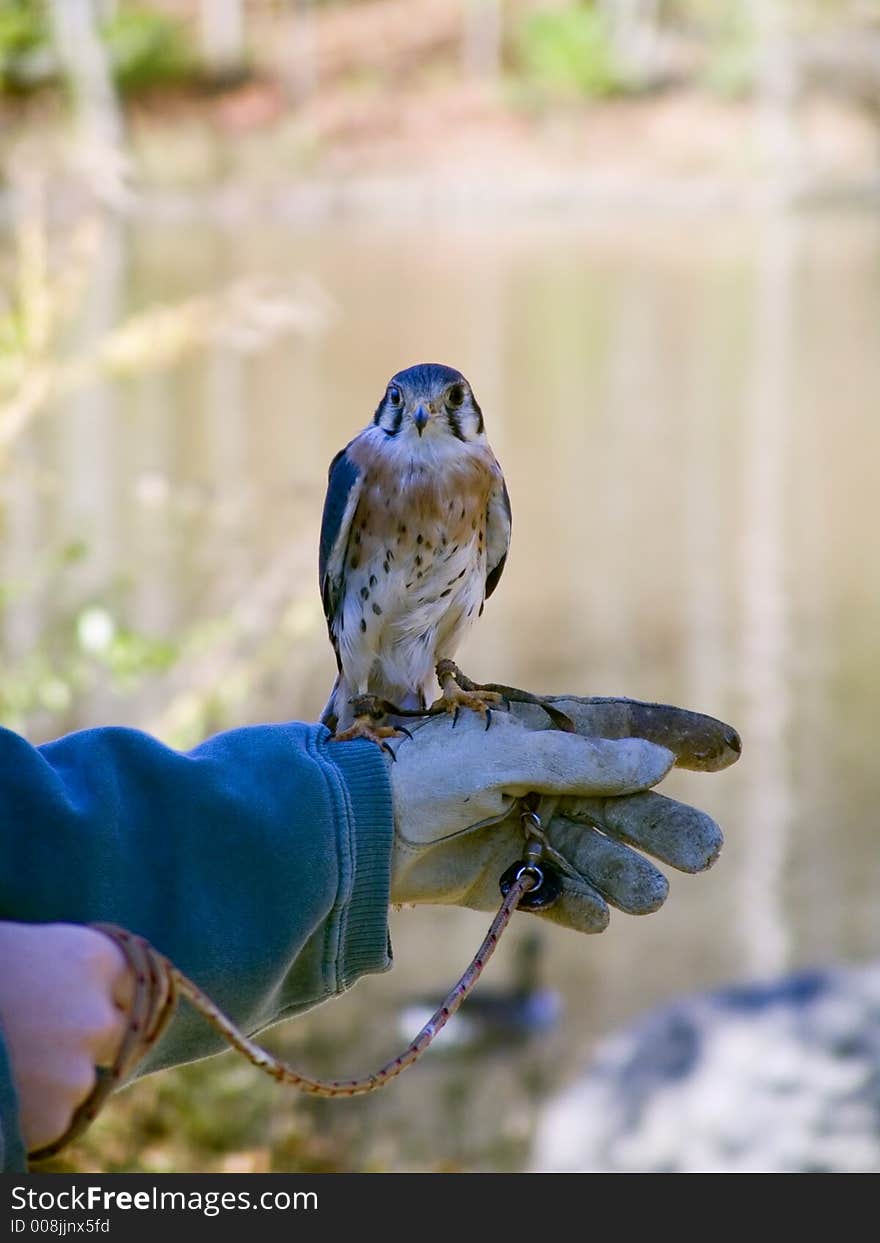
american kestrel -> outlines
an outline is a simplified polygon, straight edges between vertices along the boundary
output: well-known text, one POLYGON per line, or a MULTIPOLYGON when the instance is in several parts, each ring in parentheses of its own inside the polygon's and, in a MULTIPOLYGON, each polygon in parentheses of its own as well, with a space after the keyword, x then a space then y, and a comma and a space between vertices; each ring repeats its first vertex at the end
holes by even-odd
POLYGON ((505 564, 511 533, 511 508, 502 471, 487 441, 481 410, 465 377, 455 369, 437 364, 419 364, 393 375, 371 423, 331 461, 320 538, 320 583, 325 615, 339 673, 321 720, 340 738, 367 737, 379 742, 398 731, 377 723, 381 701, 404 710, 424 712, 432 698, 437 673, 444 694, 434 708, 467 706, 483 713, 499 696, 476 689, 459 676, 451 658, 497 585, 505 564))

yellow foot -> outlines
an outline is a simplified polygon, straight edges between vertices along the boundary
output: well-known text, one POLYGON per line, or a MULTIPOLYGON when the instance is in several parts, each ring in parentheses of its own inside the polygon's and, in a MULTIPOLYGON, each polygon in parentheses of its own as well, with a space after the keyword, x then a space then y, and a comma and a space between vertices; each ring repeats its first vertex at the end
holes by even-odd
POLYGON ((503 696, 497 692, 486 690, 466 678, 452 661, 444 659, 438 663, 436 672, 443 694, 428 710, 430 714, 445 712, 453 714, 453 728, 457 721, 461 708, 467 708, 486 718, 486 729, 490 726, 492 706, 503 702, 503 696))
POLYGON ((350 701, 356 714, 354 721, 348 728, 333 735, 331 741, 341 742, 364 738, 375 743, 388 753, 392 759, 396 759, 394 751, 388 744, 387 739, 398 737, 412 737, 409 731, 402 727, 396 728, 381 722, 386 718, 388 705, 374 696, 366 695, 356 697, 350 701))

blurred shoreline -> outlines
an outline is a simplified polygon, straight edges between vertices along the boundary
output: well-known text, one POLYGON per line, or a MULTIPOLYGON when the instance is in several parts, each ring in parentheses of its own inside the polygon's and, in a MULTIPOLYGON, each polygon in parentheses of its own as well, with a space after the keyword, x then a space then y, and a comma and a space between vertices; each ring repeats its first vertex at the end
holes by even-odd
POLYGON ((57 9, 54 33, 33 60, 43 76, 11 90, 11 61, 0 56, 0 224, 9 217, 9 189, 21 159, 53 175, 53 213, 64 213, 68 177, 76 195, 90 175, 100 182, 103 163, 124 165, 127 209, 161 217, 269 213, 283 219, 324 219, 338 215, 417 216, 422 213, 481 217, 499 211, 564 213, 753 211, 777 205, 876 204, 880 196, 880 28, 873 22, 807 17, 774 0, 743 12, 673 5, 663 16, 650 5, 514 5, 456 0, 372 0, 281 8, 174 0, 129 14, 120 39, 91 24, 105 11, 125 17, 126 6, 90 0, 57 9), (93 68, 57 27, 82 12, 80 38, 92 42, 93 68), (222 12, 239 11, 240 31, 219 44, 205 14, 221 25, 222 12))
MULTIPOLYGON (((249 215, 259 210, 281 218, 320 220, 347 214, 408 217, 442 212, 446 219, 473 214, 478 220, 499 210, 553 212, 569 215, 615 212, 692 214, 762 210, 768 206, 875 206, 880 200, 880 160, 873 160, 871 127, 855 111, 823 100, 811 111, 800 158, 781 167, 761 156, 759 107, 748 101, 718 103, 687 89, 659 99, 596 102, 579 111, 539 123, 523 121, 486 87, 470 90, 472 108, 444 118, 444 98, 435 100, 437 133, 427 143, 418 136, 425 115, 400 116, 392 133, 376 118, 364 153, 363 133, 351 141, 337 137, 327 151, 300 158, 289 149, 308 147, 314 136, 309 115, 256 119, 245 132, 230 133, 223 118, 239 98, 244 108, 272 84, 251 83, 214 100, 191 101, 182 114, 130 115, 126 137, 130 210, 153 217, 249 215)), ((50 120, 48 143, 45 119, 24 118, 15 147, 31 152, 38 139, 47 163, 67 148, 68 122, 61 113, 50 120)), ((53 215, 66 212, 64 175, 55 184, 53 215)), ((11 190, 0 186, 0 224, 9 218, 11 190)))

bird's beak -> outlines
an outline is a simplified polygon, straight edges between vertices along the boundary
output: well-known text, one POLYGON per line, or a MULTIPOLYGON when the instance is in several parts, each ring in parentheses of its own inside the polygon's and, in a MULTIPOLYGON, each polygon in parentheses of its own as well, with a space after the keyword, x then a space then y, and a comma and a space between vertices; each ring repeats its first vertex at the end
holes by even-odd
POLYGON ((417 409, 413 417, 414 422, 420 436, 420 438, 429 420, 430 414, 424 405, 420 404, 417 409))

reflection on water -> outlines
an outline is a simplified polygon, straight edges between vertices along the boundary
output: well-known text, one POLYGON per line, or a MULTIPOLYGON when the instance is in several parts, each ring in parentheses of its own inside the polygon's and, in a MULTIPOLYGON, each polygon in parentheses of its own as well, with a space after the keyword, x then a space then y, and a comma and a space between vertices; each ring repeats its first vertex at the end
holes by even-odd
POLYGON ((747 858, 740 881, 744 909, 750 916, 742 921, 744 966, 756 974, 780 973, 788 964, 790 937, 784 909, 784 880, 793 812, 791 761, 787 748, 792 698, 785 665, 789 654, 788 602, 784 584, 785 564, 784 526, 791 459, 793 324, 796 240, 786 219, 776 217, 765 227, 758 242, 754 316, 754 343, 743 414, 742 659, 740 670, 744 700, 742 727, 749 738, 753 756, 744 781, 743 815, 747 858))
MULTIPOLYGON (((287 226, 279 221, 138 223, 113 230, 79 333, 102 332, 124 310, 198 294, 243 276, 266 275, 296 288, 305 276, 331 300, 325 330, 245 354, 223 341, 171 369, 92 388, 33 422, 1 480, 5 532, 0 577, 15 589, 2 620, 6 662, 26 664, 34 650, 69 651, 84 608, 102 608, 123 628, 183 646, 171 668, 147 680, 83 677, 70 707, 57 700, 28 717, 34 736, 98 721, 142 724, 176 738, 246 720, 317 715, 334 671, 319 611, 313 554, 328 461, 369 418, 389 374, 419 359, 452 362, 472 379, 513 497, 514 535, 508 570, 461 662, 472 675, 548 690, 581 690, 679 702, 732 720, 744 733, 743 761, 720 777, 674 774, 668 792, 696 801, 722 821, 729 842, 718 866, 704 878, 673 878, 669 905, 646 921, 618 916, 601 939, 545 930, 547 982, 565 995, 566 1014, 557 1030, 516 1051, 430 1058, 375 1100, 295 1103, 365 1168, 521 1168, 537 1106, 584 1061, 595 1038, 654 1004, 678 994, 807 962, 863 959, 878 953, 875 746, 880 579, 874 536, 878 526, 880 225, 871 218, 776 218, 578 226, 541 219, 498 227, 287 226), (79 559, 59 555, 81 543, 79 559)), ((384 1060, 397 1041, 396 1010, 411 996, 444 988, 464 965, 487 920, 470 912, 421 909, 392 917, 397 968, 276 1035, 319 1068, 352 1073, 384 1060)))

